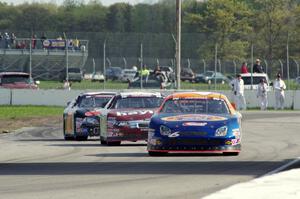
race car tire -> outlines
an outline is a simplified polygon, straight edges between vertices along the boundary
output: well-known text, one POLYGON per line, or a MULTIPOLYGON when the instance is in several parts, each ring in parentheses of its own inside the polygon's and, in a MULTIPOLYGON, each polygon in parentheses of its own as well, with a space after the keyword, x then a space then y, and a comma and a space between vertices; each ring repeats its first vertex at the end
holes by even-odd
POLYGON ((75 140, 76 139, 78 141, 86 141, 88 138, 88 136, 76 136, 75 140))
POLYGON ((226 156, 238 156, 239 154, 239 152, 224 152, 223 155, 226 156))
POLYGON ((74 140, 74 137, 66 136, 64 136, 64 139, 67 141, 74 140))
POLYGON ((152 151, 148 151, 149 156, 162 156, 167 154, 167 152, 162 152, 152 151))
POLYGON ((108 141, 106 142, 108 146, 120 146, 121 142, 122 141, 116 141, 110 142, 108 141))
POLYGON ((100 140, 101 145, 107 145, 107 142, 104 140, 100 140))

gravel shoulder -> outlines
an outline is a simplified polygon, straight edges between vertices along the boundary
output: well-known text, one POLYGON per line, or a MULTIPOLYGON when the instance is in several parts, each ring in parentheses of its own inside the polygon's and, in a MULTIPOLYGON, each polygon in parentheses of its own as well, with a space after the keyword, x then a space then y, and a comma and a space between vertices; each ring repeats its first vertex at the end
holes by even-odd
POLYGON ((60 116, 49 116, 45 117, 36 117, 20 118, 4 119, 0 119, 0 134, 5 133, 10 133, 18 129, 25 127, 44 127, 51 126, 51 127, 55 126, 59 126, 62 122, 62 117, 60 116))

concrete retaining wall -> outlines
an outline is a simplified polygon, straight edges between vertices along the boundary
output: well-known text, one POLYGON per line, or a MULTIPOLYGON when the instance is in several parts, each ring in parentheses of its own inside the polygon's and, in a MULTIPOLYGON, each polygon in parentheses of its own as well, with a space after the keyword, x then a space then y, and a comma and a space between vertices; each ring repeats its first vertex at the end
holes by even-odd
POLYGON ((10 94, 11 96, 11 90, 9 89, 0 89, 0 105, 6 105, 10 104, 10 98, 11 100, 10 94))
MULTIPOLYGON (((69 91, 65 90, 21 90, 16 89, 14 90, 4 89, 0 89, 0 105, 9 105, 10 103, 13 105, 46 105, 65 106, 67 102, 72 100, 79 94, 83 92, 88 92, 85 90, 73 90, 69 91)), ((285 107, 288 108, 292 108, 292 107, 296 110, 300 110, 300 91, 286 91, 285 93, 286 97, 285 102, 285 107)), ((247 104, 247 107, 251 108, 255 107, 259 107, 259 103, 256 95, 256 91, 245 91, 245 96, 247 104)), ((275 101, 274 92, 270 91, 268 94, 269 107, 274 107, 275 101)), ((217 91, 224 94, 233 102, 233 95, 231 91, 217 91)))

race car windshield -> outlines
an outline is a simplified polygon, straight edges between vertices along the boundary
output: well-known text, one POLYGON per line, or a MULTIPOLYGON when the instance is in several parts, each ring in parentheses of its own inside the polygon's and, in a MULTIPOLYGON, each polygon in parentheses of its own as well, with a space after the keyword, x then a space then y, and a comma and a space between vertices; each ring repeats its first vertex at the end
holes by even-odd
POLYGON ((119 109, 122 108, 156 108, 160 106, 162 101, 162 98, 156 97, 128 97, 126 98, 119 98, 114 105, 113 108, 119 109))
POLYGON ((203 113, 208 114, 229 114, 229 110, 226 104, 223 100, 217 99, 170 99, 164 103, 161 113, 187 113, 191 114, 192 113, 199 114, 203 113))
POLYGON ((79 105, 78 106, 82 108, 87 108, 96 107, 103 108, 106 104, 111 98, 110 97, 106 97, 90 96, 86 96, 82 97, 79 101, 79 105))

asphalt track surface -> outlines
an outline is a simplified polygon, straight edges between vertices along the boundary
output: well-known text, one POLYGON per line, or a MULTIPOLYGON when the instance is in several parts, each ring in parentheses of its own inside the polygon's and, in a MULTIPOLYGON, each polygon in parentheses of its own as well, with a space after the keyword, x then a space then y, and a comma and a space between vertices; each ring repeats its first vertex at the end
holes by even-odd
POLYGON ((70 141, 64 141, 61 126, 37 128, 29 128, 10 134, 0 135, 0 198, 11 199, 89 198, 125 199, 156 198, 200 198, 232 185, 259 177, 275 169, 300 156, 300 112, 286 111, 272 112, 248 111, 243 113, 243 126, 242 151, 240 155, 232 157, 213 155, 172 155, 161 157, 149 157, 146 151, 146 146, 145 142, 133 143, 126 143, 118 147, 111 147, 101 146, 96 139, 84 142, 70 141))

